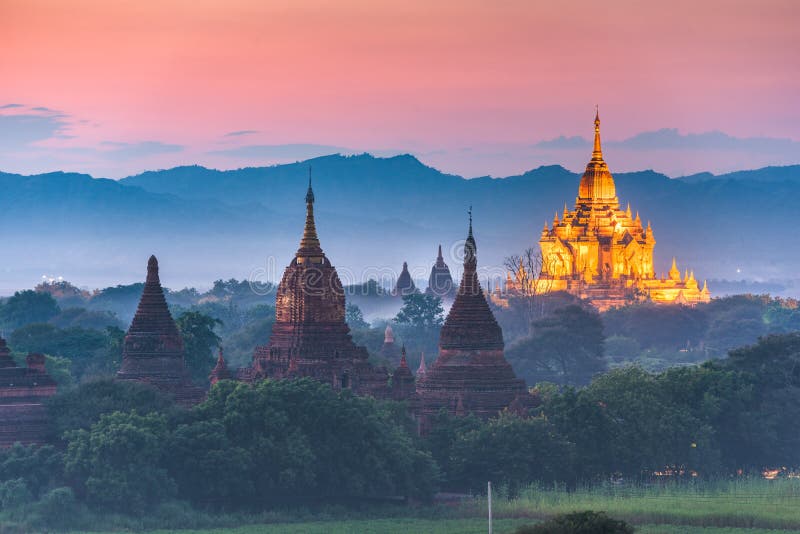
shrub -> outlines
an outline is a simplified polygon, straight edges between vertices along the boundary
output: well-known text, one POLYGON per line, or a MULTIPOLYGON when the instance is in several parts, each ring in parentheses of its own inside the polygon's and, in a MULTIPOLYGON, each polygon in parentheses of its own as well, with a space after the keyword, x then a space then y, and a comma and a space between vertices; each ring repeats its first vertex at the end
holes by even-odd
POLYGON ((515 534, 633 534, 634 529, 624 521, 611 518, 603 512, 585 511, 558 515, 540 524, 519 527, 515 534))

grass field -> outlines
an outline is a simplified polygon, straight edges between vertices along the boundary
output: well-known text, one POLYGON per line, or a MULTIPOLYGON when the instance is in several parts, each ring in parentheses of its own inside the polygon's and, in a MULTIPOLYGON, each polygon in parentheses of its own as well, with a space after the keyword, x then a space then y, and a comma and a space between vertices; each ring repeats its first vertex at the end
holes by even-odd
MULTIPOLYGON (((361 520, 264 525, 254 525, 231 529, 223 529, 179 531, 183 534, 484 534, 488 531, 486 519, 435 520, 415 519, 400 519, 398 520, 361 520)), ((711 527, 696 527, 681 525, 642 525, 637 527, 636 532, 640 534, 778 534, 782 532, 799 532, 762 529, 711 527)), ((494 522, 494 533, 499 534, 512 534, 517 526, 531 522, 530 520, 514 519, 502 519, 494 522)), ((156 531, 161 534, 176 531, 156 531)))
MULTIPOLYGON (((582 510, 606 511, 609 515, 632 522, 640 534, 776 534, 781 531, 800 532, 800 479, 767 480, 756 480, 641 487, 623 486, 594 487, 572 491, 530 488, 515 499, 507 499, 497 496, 494 501, 495 534, 511 534, 520 525, 534 522, 559 513, 582 510)), ((358 534, 465 534, 486 532, 485 498, 477 498, 457 506, 443 506, 427 508, 397 508, 349 513, 345 510, 323 516, 283 514, 266 521, 234 528, 216 528, 179 531, 185 534, 358 534), (297 516, 298 522, 285 522, 297 516)), ((159 534, 177 530, 158 530, 159 534)))
POLYGON ((800 479, 771 480, 750 479, 738 481, 645 487, 613 487, 585 489, 572 492, 530 489, 524 492, 519 499, 498 501, 495 507, 497 517, 543 517, 576 510, 602 510, 613 516, 638 524, 667 524, 706 527, 728 527, 800 530, 800 479))

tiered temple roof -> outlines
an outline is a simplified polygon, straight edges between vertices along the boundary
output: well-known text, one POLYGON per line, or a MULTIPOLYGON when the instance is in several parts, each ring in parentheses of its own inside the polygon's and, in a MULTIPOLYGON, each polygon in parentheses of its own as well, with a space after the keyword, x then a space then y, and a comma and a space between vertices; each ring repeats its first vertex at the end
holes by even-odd
POLYGON ((453 281, 449 268, 443 258, 441 245, 439 245, 437 258, 436 262, 432 268, 427 287, 426 292, 442 298, 451 298, 455 296, 456 291, 456 287, 453 281))
POLYGON ((383 368, 377 368, 368 363, 367 349, 355 345, 349 333, 349 328, 345 320, 345 297, 341 282, 335 269, 322 250, 316 230, 313 209, 315 200, 310 179, 306 197, 306 222, 299 249, 285 271, 277 290, 276 303, 276 318, 268 345, 255 349, 252 366, 239 372, 240 378, 249 381, 265 378, 311 377, 330 385, 335 389, 351 389, 357 393, 381 397, 388 396, 388 372, 383 368))
POLYGON ((455 414, 472 412, 481 417, 491 417, 507 407, 519 396, 527 401, 528 393, 524 381, 516 377, 510 365, 504 358, 504 345, 502 332, 489 307, 479 282, 477 272, 477 246, 473 234, 470 214, 470 225, 465 247, 464 272, 454 303, 449 312, 441 331, 438 358, 417 383, 417 391, 420 401, 420 414, 424 430, 425 418, 444 408, 455 414))
POLYGON ((402 296, 412 294, 416 292, 416 287, 409 272, 407 262, 403 262, 402 270, 397 280, 394 294, 402 296))
POLYGON ((142 295, 135 315, 124 340, 122 365, 117 374, 117 380, 133 380, 149 384, 174 397, 177 403, 188 407, 201 401, 206 396, 202 389, 193 385, 185 365, 183 340, 169 311, 159 277, 158 262, 155 256, 151 256, 148 262, 146 279, 142 295))
POLYGON ((57 392, 57 384, 45 371, 45 357, 41 354, 29 354, 26 359, 27 367, 19 367, 13 359, 5 340, 0 337, 0 447, 8 447, 17 442, 24 444, 42 444, 46 441, 48 426, 47 411, 43 403, 57 392))

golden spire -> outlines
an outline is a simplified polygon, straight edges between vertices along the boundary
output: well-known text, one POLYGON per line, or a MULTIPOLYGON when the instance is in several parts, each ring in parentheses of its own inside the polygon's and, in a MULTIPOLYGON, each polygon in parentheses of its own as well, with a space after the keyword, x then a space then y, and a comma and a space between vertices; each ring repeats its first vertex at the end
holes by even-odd
POLYGON ((312 187, 311 178, 311 167, 309 167, 309 180, 307 193, 305 198, 306 202, 306 218, 304 230, 297 255, 305 255, 312 254, 316 255, 321 254, 321 246, 316 232, 313 207, 315 199, 312 187))
POLYGON ((594 144, 592 156, 592 160, 599 161, 603 160, 600 137, 600 127, 599 110, 599 106, 596 106, 596 116, 594 122, 595 127, 594 144))
POLYGON ((672 266, 669 272, 669 278, 672 280, 680 281, 681 276, 680 272, 677 267, 676 259, 677 258, 673 257, 672 266))

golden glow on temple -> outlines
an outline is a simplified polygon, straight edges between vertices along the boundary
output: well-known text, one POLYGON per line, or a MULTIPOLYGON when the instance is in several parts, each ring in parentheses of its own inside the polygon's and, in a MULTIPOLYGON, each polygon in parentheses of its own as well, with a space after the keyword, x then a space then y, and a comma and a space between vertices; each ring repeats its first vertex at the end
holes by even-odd
POLYGON ((682 278, 674 259, 668 277, 656 277, 653 264, 653 252, 656 242, 650 223, 643 227, 639 214, 632 216, 630 205, 621 210, 613 178, 602 156, 599 111, 594 120, 595 135, 592 156, 581 179, 574 210, 568 210, 566 204, 560 218, 557 212, 550 228, 546 221, 539 240, 542 268, 539 276, 528 276, 521 267, 519 272, 507 274, 506 287, 508 294, 540 294, 559 291, 564 291, 589 301, 600 310, 622 305, 637 300, 648 300, 659 303, 692 305, 711 300, 706 283, 700 289, 693 272, 688 270, 682 278), (529 284, 528 291, 522 292, 523 284, 529 284))

